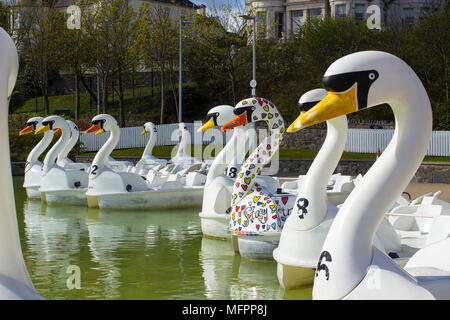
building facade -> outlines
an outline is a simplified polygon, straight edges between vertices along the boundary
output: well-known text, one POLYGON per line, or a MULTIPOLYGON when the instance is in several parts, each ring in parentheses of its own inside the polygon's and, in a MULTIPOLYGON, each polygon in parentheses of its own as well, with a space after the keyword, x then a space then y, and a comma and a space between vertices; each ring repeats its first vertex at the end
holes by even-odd
MULTIPOLYGON (((246 8, 249 13, 256 16, 257 24, 261 34, 266 37, 282 39, 298 32, 307 21, 313 18, 323 18, 325 14, 324 0, 246 0, 246 8)), ((372 5, 376 5, 380 10, 380 20, 381 24, 388 27, 392 27, 400 25, 413 25, 422 17, 426 15, 443 9, 445 4, 445 0, 396 0, 392 1, 380 0, 329 0, 330 6, 330 16, 337 18, 349 17, 359 21, 365 21, 373 12, 368 12, 367 8, 372 5)))

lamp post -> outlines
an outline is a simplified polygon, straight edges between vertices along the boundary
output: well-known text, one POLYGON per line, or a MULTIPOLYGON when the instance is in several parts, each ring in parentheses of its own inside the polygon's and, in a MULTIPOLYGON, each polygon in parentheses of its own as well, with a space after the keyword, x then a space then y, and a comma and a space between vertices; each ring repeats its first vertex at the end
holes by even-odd
POLYGON ((180 16, 179 33, 179 120, 180 124, 182 121, 182 26, 186 25, 187 24, 192 24, 192 22, 184 20, 184 16, 180 16))
POLYGON ((241 15, 240 17, 248 21, 249 20, 253 20, 253 70, 252 79, 250 82, 251 89, 251 93, 252 97, 256 97, 256 84, 257 86, 256 77, 256 18, 255 16, 245 15, 241 15))

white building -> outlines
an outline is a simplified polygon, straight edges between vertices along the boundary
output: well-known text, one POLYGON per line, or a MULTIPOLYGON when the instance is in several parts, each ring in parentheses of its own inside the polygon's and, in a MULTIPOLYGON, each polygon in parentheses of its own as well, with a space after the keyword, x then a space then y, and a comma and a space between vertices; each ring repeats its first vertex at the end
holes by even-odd
MULTIPOLYGON (((309 19, 317 17, 321 18, 325 16, 324 4, 324 0, 246 0, 246 6, 248 13, 256 16, 259 32, 262 32, 264 36, 269 37, 283 38, 297 32, 309 19)), ((350 17, 356 20, 366 20, 368 16, 367 7, 371 5, 377 5, 380 9, 380 13, 381 23, 389 27, 400 24, 412 25, 425 15, 443 9, 445 0, 397 0, 388 5, 386 10, 384 10, 384 2, 380 0, 374 0, 370 1, 364 0, 329 0, 330 4, 330 15, 335 18, 344 17, 350 17)))

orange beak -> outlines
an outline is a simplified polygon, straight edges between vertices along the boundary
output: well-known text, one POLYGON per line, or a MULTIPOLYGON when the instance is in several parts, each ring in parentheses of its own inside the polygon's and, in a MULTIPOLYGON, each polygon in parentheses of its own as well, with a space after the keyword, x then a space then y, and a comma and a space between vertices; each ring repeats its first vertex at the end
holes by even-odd
POLYGON ((23 135, 33 132, 33 125, 29 125, 31 126, 28 126, 23 129, 19 132, 19 135, 23 135))
POLYGON ((59 128, 57 128, 54 132, 54 134, 58 134, 59 133, 60 134, 61 133, 61 129, 59 128))
POLYGON ((100 124, 96 124, 98 125, 93 125, 84 132, 84 134, 95 132, 100 130, 101 128, 100 129, 100 124))
POLYGON ((247 120, 247 112, 245 112, 240 115, 238 115, 230 121, 221 127, 221 132, 225 132, 226 130, 230 130, 238 126, 246 125, 248 123, 247 120))

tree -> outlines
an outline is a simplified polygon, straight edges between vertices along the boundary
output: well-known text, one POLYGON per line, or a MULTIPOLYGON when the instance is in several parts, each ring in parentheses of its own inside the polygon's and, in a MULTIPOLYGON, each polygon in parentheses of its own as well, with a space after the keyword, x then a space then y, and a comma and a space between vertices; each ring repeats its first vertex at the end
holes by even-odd
MULTIPOLYGON (((172 91, 174 91, 173 74, 174 66, 177 60, 178 52, 178 36, 176 24, 171 19, 169 15, 162 6, 156 6, 152 8, 147 6, 144 10, 148 15, 149 23, 145 25, 145 30, 143 34, 146 40, 143 44, 143 54, 146 66, 152 68, 155 64, 160 74, 160 87, 161 93, 160 116, 160 124, 164 124, 165 110, 165 80, 166 70, 169 69, 169 75, 172 86, 172 91)), ((178 111, 176 92, 174 98, 176 109, 178 111)))
POLYGON ((54 3, 46 1, 39 1, 35 4, 20 8, 22 18, 20 28, 26 30, 23 41, 24 43, 23 49, 26 57, 34 68, 35 75, 37 76, 37 82, 42 92, 44 105, 44 113, 49 114, 49 81, 52 70, 57 70, 61 55, 60 47, 61 37, 65 23, 64 14, 54 7, 54 3))

